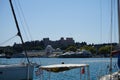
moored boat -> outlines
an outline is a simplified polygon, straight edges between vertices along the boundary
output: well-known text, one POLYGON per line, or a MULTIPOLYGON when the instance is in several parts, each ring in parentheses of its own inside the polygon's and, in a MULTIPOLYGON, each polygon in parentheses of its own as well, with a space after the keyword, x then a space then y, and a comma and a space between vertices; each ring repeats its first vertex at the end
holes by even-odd
MULTIPOLYGON (((109 74, 107 74, 103 76, 101 76, 99 80, 120 80, 120 0, 117 0, 117 7, 118 11, 117 9, 118 13, 118 25, 119 35, 118 33, 119 41, 119 45, 117 49, 118 50, 112 51, 111 52, 110 57, 110 61, 109 74), (112 68, 113 70, 112 65, 112 56, 115 54, 117 54, 118 58, 118 63, 117 61, 118 67, 119 68, 116 72, 112 72, 112 68)), ((111 0, 111 4, 112 3, 112 0, 111 0)), ((112 6, 113 5, 111 5, 111 6, 112 6)), ((111 9, 111 11, 112 11, 112 10, 111 9)), ((112 14, 112 13, 111 12, 111 14, 112 14)), ((111 19, 112 21, 112 18, 111 19)))
POLYGON ((17 29, 18 31, 17 36, 19 36, 21 40, 25 53, 25 56, 27 60, 27 62, 25 62, 14 64, 0 64, 0 80, 33 80, 34 65, 33 63, 29 61, 29 59, 27 55, 27 52, 24 46, 24 43, 23 38, 21 34, 21 32, 19 28, 19 27, 15 13, 14 8, 12 2, 12 0, 9 0, 9 1, 13 15, 17 29))

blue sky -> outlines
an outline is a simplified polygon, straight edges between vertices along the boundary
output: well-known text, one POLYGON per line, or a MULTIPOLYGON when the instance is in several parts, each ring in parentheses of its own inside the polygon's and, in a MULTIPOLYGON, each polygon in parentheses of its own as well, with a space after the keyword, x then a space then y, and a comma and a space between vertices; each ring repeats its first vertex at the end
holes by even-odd
MULTIPOLYGON (((88 44, 93 43, 97 44, 102 43, 106 43, 110 42, 110 1, 112 0, 12 0, 14 5, 16 14, 17 16, 21 31, 23 35, 24 41, 38 40, 42 40, 44 38, 48 37, 52 40, 58 40, 62 37, 66 38, 67 37, 73 37, 76 42, 82 42, 84 41, 88 43, 88 44), (25 21, 24 20, 23 16, 21 16, 21 13, 24 13, 25 21), (22 6, 20 7, 19 8, 19 3, 22 6), (24 25, 26 24, 26 21, 28 26, 24 25), (22 11, 20 10, 22 7, 22 11)), ((8 42, 4 44, 1 44, 3 42, 15 35, 17 32, 14 21, 10 6, 8 0, 0 0, 0 27, 1 25, 0 33, 0 46, 7 45, 13 45, 15 41, 16 42, 19 43, 20 41, 21 40, 17 37, 14 38, 8 42)), ((115 12, 115 19, 114 17, 115 22, 113 30, 114 31, 113 33, 114 37, 113 38, 113 42, 117 42, 118 41, 117 32, 117 21, 116 16, 117 14, 115 12)))

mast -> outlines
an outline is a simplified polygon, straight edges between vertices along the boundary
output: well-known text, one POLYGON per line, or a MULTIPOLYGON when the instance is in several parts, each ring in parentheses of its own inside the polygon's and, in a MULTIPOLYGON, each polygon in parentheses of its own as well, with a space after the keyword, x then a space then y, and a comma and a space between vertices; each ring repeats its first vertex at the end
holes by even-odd
MULTIPOLYGON (((118 33, 119 41, 119 49, 120 47, 120 1, 118 0, 117 0, 118 2, 117 1, 118 5, 117 3, 118 7, 118 28, 119 32, 118 30, 119 35, 118 33)), ((118 62, 117 63, 120 70, 120 52, 118 55, 118 62)))
POLYGON ((113 5, 112 0, 111 1, 111 15, 110 22, 111 20, 110 26, 111 36, 111 40, 110 38, 111 42, 111 46, 110 59, 110 65, 109 69, 110 79, 113 77, 111 77, 112 71, 112 29, 113 25, 112 27, 113 20, 112 16, 113 18, 113 7, 112 9, 113 5))
POLYGON ((120 45, 120 1, 118 0, 117 1, 118 5, 117 3, 118 13, 118 31, 119 43, 119 47, 120 45))
POLYGON ((12 4, 12 0, 9 0, 9 1, 11 8, 14 18, 16 26, 18 31, 17 35, 20 37, 23 47, 24 51, 25 51, 25 55, 27 59, 28 63, 30 63, 27 53, 27 51, 26 51, 24 43, 23 38, 21 34, 21 33, 18 23, 14 9, 13 5, 12 4))

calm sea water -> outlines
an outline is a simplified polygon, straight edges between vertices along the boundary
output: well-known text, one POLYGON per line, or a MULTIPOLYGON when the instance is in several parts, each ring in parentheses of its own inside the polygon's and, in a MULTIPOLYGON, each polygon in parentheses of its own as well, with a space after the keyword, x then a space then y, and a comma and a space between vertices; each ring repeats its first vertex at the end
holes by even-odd
MULTIPOLYGON (((30 60, 39 64, 43 65, 56 64, 60 64, 61 62, 68 63, 85 64, 89 64, 90 68, 90 79, 93 80, 97 80, 98 76, 108 73, 108 68, 107 68, 109 64, 109 60, 111 59, 107 58, 30 58, 30 60)), ((41 79, 44 80, 48 80, 50 79, 47 79, 49 76, 50 73, 50 78, 52 78, 49 80, 80 80, 79 77, 80 79, 80 69, 73 69, 73 70, 57 73, 51 73, 46 72, 42 73, 45 75, 43 76, 42 77, 44 77, 44 79, 41 79)), ((11 64, 20 62, 25 60, 26 59, 17 58, 9 59, 5 59, 1 58, 0 61, 0 63, 6 63, 11 64)), ((115 58, 113 58, 113 71, 116 71, 117 69, 116 62, 117 64, 117 59, 115 58)), ((34 72, 34 80, 38 80, 42 80, 40 79, 41 76, 36 76, 34 72)), ((83 78, 85 78, 84 76, 83 74, 83 78)), ((35 70, 36 72, 36 69, 35 70)))

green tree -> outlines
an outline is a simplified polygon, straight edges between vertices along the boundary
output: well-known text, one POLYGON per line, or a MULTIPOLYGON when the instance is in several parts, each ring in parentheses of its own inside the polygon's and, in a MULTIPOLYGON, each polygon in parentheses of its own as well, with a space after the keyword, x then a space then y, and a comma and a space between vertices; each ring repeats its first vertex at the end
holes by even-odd
POLYGON ((91 46, 84 46, 80 48, 81 50, 84 49, 89 51, 93 54, 97 53, 96 52, 96 51, 95 47, 91 46))
POLYGON ((1 48, 0 50, 0 54, 2 54, 4 52, 1 48))
POLYGON ((36 46, 32 48, 34 49, 32 50, 40 50, 44 49, 40 46, 36 46))
MULTIPOLYGON (((102 46, 104 47, 100 47, 98 51, 99 54, 105 55, 110 54, 111 48, 111 46, 102 46)), ((112 48, 113 50, 113 47, 112 48)))
POLYGON ((70 46, 65 50, 68 51, 74 51, 74 52, 78 49, 74 46, 70 46))

